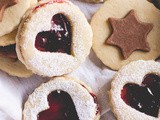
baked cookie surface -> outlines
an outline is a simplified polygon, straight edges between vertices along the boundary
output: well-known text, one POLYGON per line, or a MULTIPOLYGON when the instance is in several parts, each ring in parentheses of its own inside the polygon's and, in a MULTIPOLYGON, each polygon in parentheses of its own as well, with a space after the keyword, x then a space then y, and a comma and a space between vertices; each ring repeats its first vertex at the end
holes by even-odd
POLYGON ((91 24, 93 32, 93 49, 97 56, 105 65, 114 70, 118 70, 118 69, 132 61, 139 60, 139 59, 148 60, 157 59, 160 54, 160 33, 159 35, 160 27, 160 20, 159 22, 160 13, 158 9, 152 4, 146 0, 126 0, 122 1, 118 0, 107 0, 102 6, 93 17, 91 21, 91 24), (109 23, 109 18, 124 19, 128 15, 131 10, 134 10, 136 14, 138 20, 144 23, 149 23, 153 24, 153 29, 149 32, 145 41, 149 44, 150 50, 149 52, 144 52, 140 50, 136 50, 126 59, 125 60, 120 49, 116 46, 111 45, 106 43, 109 38, 112 34, 113 33, 113 29, 110 22, 109 23))
MULTIPOLYGON (((9 0, 2 0, 0 4, 1 10, 2 18, 0 24, 0 36, 4 36, 4 35, 8 34, 17 28, 24 14, 30 6, 34 4, 38 1, 36 0, 14 0, 15 3, 11 6, 7 7, 6 9, 2 10, 5 5, 6 7, 5 3, 9 0)), ((13 1, 10 0, 9 2, 9 3, 13 1)))
POLYGON ((43 84, 34 91, 29 97, 26 103, 25 104, 23 112, 23 120, 33 120, 53 119, 67 120, 65 119, 72 120, 97 120, 99 119, 99 115, 98 104, 96 101, 96 97, 95 96, 90 88, 80 81, 78 81, 75 79, 67 77, 57 77, 52 79, 48 82, 43 84))
POLYGON ((21 61, 27 68, 31 70, 35 73, 40 75, 52 77, 53 76, 57 76, 69 73, 79 66, 85 59, 88 54, 89 54, 92 43, 92 32, 91 28, 84 15, 79 9, 78 7, 74 5, 69 1, 65 0, 60 2, 52 1, 42 1, 28 12, 26 16, 21 23, 17 37, 16 44, 16 49, 18 57, 21 61))
POLYGON ((160 90, 160 63, 158 62, 152 61, 148 61, 138 60, 140 61, 135 61, 121 68, 115 76, 111 84, 111 89, 109 93, 110 97, 110 101, 112 109, 118 120, 146 120, 159 120, 160 118, 160 114, 159 107, 160 107, 159 103, 160 98, 159 94, 160 90))

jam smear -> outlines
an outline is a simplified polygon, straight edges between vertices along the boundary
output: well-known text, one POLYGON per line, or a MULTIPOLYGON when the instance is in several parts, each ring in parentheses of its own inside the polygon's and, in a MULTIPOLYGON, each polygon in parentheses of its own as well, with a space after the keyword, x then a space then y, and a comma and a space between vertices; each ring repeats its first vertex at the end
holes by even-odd
POLYGON ((71 46, 72 32, 71 25, 68 19, 63 14, 59 13, 52 17, 51 24, 51 29, 48 31, 43 31, 38 33, 36 37, 35 43, 35 47, 40 51, 45 52, 57 52, 66 53, 70 55, 71 53, 71 46))
MULTIPOLYGON (((51 0, 47 2, 46 2, 36 6, 36 7, 33 8, 33 12, 34 12, 38 9, 43 7, 49 4, 58 3, 63 3, 65 1, 63 0, 51 0)), ((38 0, 38 2, 40 1, 42 0, 38 0)))
POLYGON ((72 99, 69 94, 63 91, 58 90, 56 91, 51 92, 48 96, 49 109, 46 110, 39 113, 37 117, 37 120, 79 120, 74 104, 72 100, 72 99))
POLYGON ((15 44, 12 45, 4 46, 5 47, 1 46, 0 47, 0 56, 3 57, 10 58, 17 59, 17 55, 15 49, 15 44))
POLYGON ((90 93, 88 89, 86 88, 87 87, 81 84, 81 86, 85 88, 90 94, 93 98, 94 102, 97 106, 96 116, 99 112, 100 114, 100 106, 99 106, 97 98, 95 94, 94 93, 90 93))
POLYGON ((133 83, 129 83, 124 86, 121 92, 121 97, 126 104, 137 110, 146 114, 154 117, 158 117, 160 105, 160 76, 153 74, 147 74, 144 78, 143 82, 142 82, 141 86, 138 85, 133 83))

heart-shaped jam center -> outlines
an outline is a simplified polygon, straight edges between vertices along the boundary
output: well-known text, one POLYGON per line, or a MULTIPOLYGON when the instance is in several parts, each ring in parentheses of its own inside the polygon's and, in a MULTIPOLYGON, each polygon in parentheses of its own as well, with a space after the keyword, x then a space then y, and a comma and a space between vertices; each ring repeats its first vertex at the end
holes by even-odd
POLYGON ((71 53, 71 46, 72 32, 71 25, 69 21, 65 15, 64 17, 64 15, 60 13, 53 16, 51 22, 51 29, 48 31, 43 31, 38 33, 36 37, 35 43, 35 47, 40 51, 45 52, 57 52, 66 53, 70 55, 71 53))
POLYGON ((158 117, 160 105, 160 76, 153 74, 147 74, 144 78, 143 82, 142 82, 141 86, 138 85, 133 83, 129 83, 124 86, 121 92, 121 97, 126 104, 137 110, 146 114, 154 117, 158 117))
POLYGON ((72 100, 72 99, 69 94, 63 91, 57 90, 58 91, 54 91, 48 95, 48 97, 49 109, 46 110, 39 113, 37 117, 38 119, 36 120, 79 120, 74 104, 72 100))

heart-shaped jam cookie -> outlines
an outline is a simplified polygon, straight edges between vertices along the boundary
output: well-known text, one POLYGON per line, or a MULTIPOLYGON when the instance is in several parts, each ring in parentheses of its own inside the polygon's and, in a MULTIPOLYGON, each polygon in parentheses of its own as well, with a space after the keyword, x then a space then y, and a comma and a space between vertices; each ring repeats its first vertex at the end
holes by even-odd
POLYGON ((46 110, 39 113, 38 116, 38 120, 79 120, 79 118, 78 118, 76 110, 73 102, 72 99, 69 94, 63 91, 57 90, 58 91, 54 91, 48 95, 48 97, 49 109, 46 110))
POLYGON ((51 24, 51 29, 49 31, 45 31, 38 33, 36 37, 35 46, 38 50, 43 51, 56 52, 60 52, 64 53, 71 54, 71 47, 72 29, 69 21, 66 16, 62 15, 64 14, 58 13, 60 14, 57 14, 52 17, 51 24))
POLYGON ((138 84, 129 83, 124 86, 122 90, 121 96, 125 103, 139 111, 151 116, 158 117, 160 105, 160 77, 158 75, 152 74, 147 74, 144 78, 144 80, 141 85, 142 86, 136 85, 138 84))
POLYGON ((140 60, 138 61, 132 62, 121 69, 115 76, 114 80, 112 81, 110 93, 111 103, 113 110, 114 114, 117 116, 118 120, 159 120, 160 118, 160 68, 160 64, 159 62, 151 61, 146 61, 140 60))
POLYGON ((64 77, 55 77, 48 82, 43 84, 32 93, 29 97, 25 104, 23 114, 23 120, 99 120, 100 113, 98 104, 96 96, 93 93, 90 88, 80 81, 78 81, 72 78, 64 77))
POLYGON ((43 0, 45 1, 40 1, 37 5, 30 9, 26 14, 20 25, 16 39, 16 50, 18 58, 26 67, 34 73, 43 76, 51 77, 55 76, 59 76, 70 73, 78 67, 83 62, 90 52, 92 44, 92 40, 93 34, 90 25, 84 15, 77 6, 73 5, 70 1, 66 0, 51 0, 47 1, 43 0))

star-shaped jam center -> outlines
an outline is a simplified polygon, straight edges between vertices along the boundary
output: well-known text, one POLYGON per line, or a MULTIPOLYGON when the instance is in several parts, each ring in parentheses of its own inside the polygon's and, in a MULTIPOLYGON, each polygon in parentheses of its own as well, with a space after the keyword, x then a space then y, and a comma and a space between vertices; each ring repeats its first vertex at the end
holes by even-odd
POLYGON ((124 59, 126 59, 136 50, 146 51, 150 51, 149 45, 147 41, 147 36, 152 29, 153 28, 153 24, 149 23, 145 23, 140 21, 137 16, 134 10, 131 10, 128 15, 124 18, 120 19, 114 18, 110 18, 108 19, 113 29, 113 33, 112 34, 106 41, 106 43, 112 45, 116 46, 120 48, 124 57, 124 59))
POLYGON ((0 0, 0 23, 2 20, 5 9, 18 3, 18 0, 0 0))

